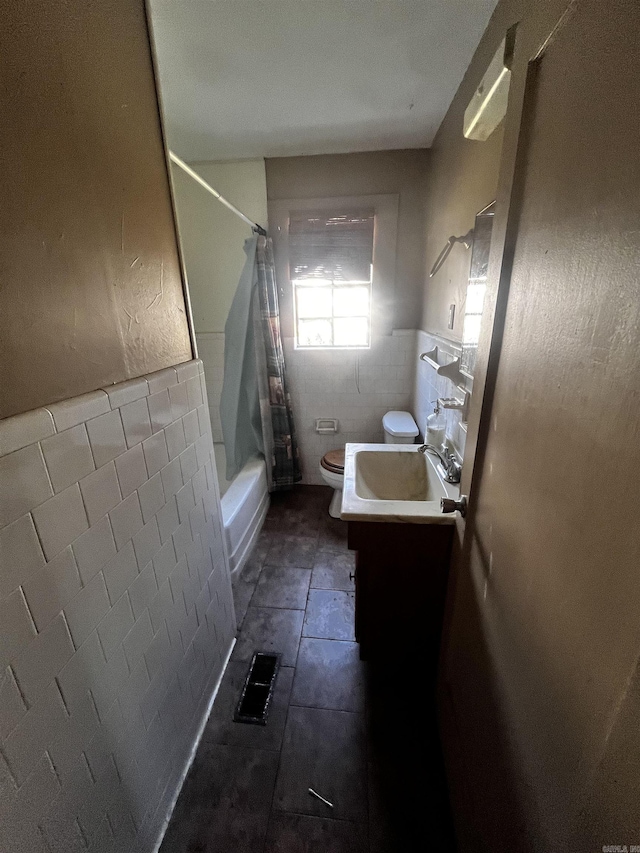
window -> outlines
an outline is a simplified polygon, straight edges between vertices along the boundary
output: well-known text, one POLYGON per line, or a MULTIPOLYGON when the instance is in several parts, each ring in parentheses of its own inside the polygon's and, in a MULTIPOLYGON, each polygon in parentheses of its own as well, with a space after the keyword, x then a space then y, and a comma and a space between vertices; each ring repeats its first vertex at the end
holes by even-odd
POLYGON ((296 346, 300 348, 366 347, 370 345, 371 290, 375 215, 372 209, 335 212, 321 211, 307 211, 289 214, 289 264, 294 296, 296 346))

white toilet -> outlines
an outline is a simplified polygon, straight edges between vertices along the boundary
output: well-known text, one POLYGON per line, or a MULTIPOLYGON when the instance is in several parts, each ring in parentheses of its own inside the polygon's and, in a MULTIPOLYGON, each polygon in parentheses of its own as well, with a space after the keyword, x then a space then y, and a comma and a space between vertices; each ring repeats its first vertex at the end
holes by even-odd
MULTIPOLYGON (((329 514, 334 518, 340 519, 344 476, 345 453, 343 448, 327 452, 322 458, 320 464, 320 472, 325 483, 333 488, 334 492, 329 508, 329 514)), ((385 414, 382 420, 384 432, 384 442, 390 444, 413 444, 419 433, 418 428, 411 414, 405 411, 390 411, 385 414)))

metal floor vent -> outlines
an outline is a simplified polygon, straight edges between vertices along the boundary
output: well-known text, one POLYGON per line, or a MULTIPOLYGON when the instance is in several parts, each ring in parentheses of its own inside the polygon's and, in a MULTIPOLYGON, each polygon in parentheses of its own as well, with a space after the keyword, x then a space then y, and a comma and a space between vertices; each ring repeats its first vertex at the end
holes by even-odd
POLYGON ((267 718, 275 682, 280 663, 280 654, 256 652, 253 656, 240 698, 234 716, 236 722, 265 725, 267 718))

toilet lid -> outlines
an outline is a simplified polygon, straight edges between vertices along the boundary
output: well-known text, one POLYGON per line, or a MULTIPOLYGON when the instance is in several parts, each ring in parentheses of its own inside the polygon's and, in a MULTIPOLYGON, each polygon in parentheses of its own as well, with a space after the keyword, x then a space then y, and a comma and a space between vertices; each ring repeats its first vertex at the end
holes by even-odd
POLYGON ((322 467, 329 471, 340 474, 344 474, 345 454, 344 449, 336 449, 328 452, 324 455, 321 461, 322 467))
POLYGON ((418 428, 411 414, 406 411, 389 411, 383 417, 383 429, 393 437, 413 438, 419 434, 418 428))

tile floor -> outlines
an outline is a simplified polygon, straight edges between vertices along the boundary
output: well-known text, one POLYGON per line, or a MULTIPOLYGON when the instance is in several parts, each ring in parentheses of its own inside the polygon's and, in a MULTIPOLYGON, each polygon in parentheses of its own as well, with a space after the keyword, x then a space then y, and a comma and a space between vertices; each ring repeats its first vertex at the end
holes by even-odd
POLYGON ((350 574, 354 569, 354 556, 346 546, 346 524, 328 517, 329 488, 303 485, 288 493, 275 495, 259 541, 234 590, 239 633, 235 647, 195 759, 180 796, 160 853, 399 853, 455 850, 430 686, 418 681, 419 694, 413 693, 420 667, 411 649, 390 664, 361 663, 353 633, 354 589, 350 574), (267 724, 263 727, 233 722, 233 715, 253 651, 270 649, 283 655, 267 724), (307 792, 311 786, 335 805, 330 809, 307 792))

